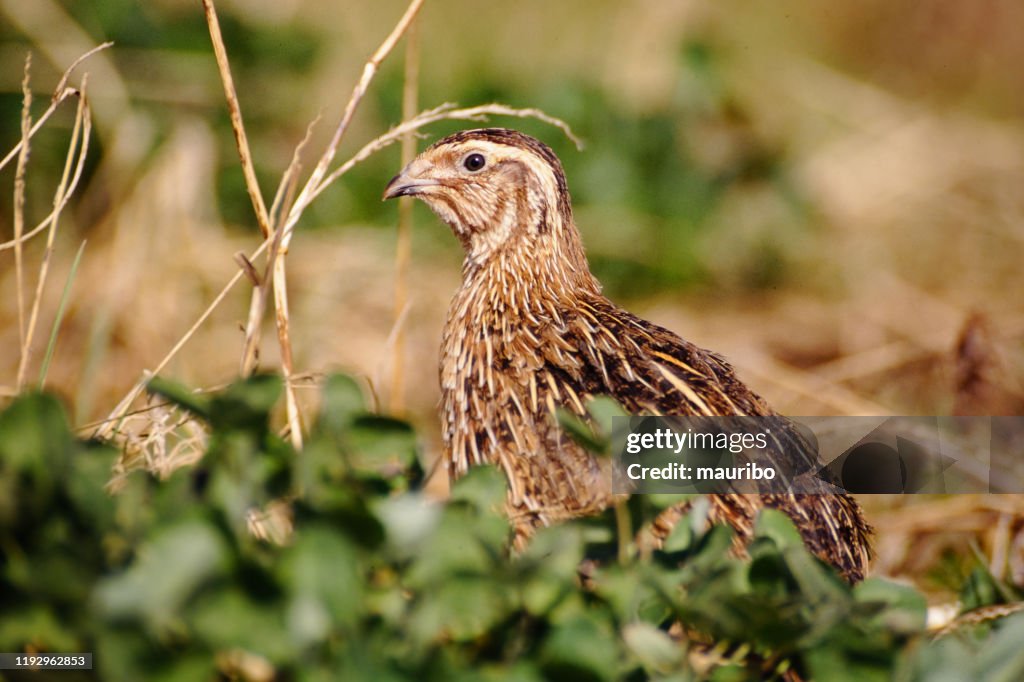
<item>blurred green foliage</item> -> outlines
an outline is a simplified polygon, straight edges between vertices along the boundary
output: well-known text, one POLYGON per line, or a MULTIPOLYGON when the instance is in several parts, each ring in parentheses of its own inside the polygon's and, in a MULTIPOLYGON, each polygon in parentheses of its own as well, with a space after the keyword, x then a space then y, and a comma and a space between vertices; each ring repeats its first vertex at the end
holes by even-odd
MULTIPOLYGON (((118 495, 103 491, 115 451, 74 437, 58 400, 40 393, 18 397, 0 416, 0 650, 94 651, 94 671, 62 674, 64 680, 172 680, 253 679, 259 670, 272 670, 276 680, 751 680, 769 678, 790 667, 817 680, 1019 679, 1024 673, 1024 616, 932 642, 924 635, 925 601, 914 589, 872 578, 852 588, 806 551, 790 520, 776 511, 761 514, 747 562, 731 556, 731 530, 722 526, 703 531, 701 503, 678 526, 663 550, 617 562, 614 513, 542 530, 521 556, 508 557, 509 526, 501 513, 506 483, 494 468, 478 468, 456 483, 447 504, 431 500, 420 491, 415 434, 406 423, 368 413, 356 382, 341 375, 327 379, 322 412, 300 454, 271 430, 269 414, 281 391, 278 377, 258 376, 207 397, 160 379, 150 389, 204 419, 211 431, 203 461, 161 482, 141 470, 130 475, 118 495), (294 534, 284 546, 258 540, 247 529, 247 513, 280 498, 288 501, 294 513, 294 534), (694 660, 717 660, 708 670, 697 670, 694 660), (680 622, 693 637, 680 637, 680 622)), ((637 495, 625 509, 635 529, 673 499, 637 495)))

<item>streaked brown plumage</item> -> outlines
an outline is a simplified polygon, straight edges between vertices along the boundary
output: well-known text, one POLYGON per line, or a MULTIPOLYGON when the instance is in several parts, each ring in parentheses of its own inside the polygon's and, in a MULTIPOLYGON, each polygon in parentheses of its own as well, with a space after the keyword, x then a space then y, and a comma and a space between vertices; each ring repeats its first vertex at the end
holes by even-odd
MULTIPOLYGON (((584 416, 586 400, 595 395, 610 395, 631 412, 667 415, 773 415, 771 408, 739 380, 726 360, 622 309, 603 296, 599 282, 591 275, 572 213, 571 202, 561 164, 550 148, 533 138, 505 128, 457 132, 429 147, 390 182, 383 197, 414 196, 424 201, 452 229, 466 251, 461 284, 451 304, 441 347, 441 373, 443 433, 450 476, 459 477, 476 463, 498 463, 509 477, 509 507, 520 546, 537 526, 600 511, 613 502, 608 466, 572 441, 558 426, 553 414, 560 406, 584 416)), ((868 557, 868 530, 856 501, 846 495, 729 495, 712 495, 711 518, 732 524, 741 539, 749 536, 757 510, 764 506, 781 509, 793 519, 810 548, 855 581, 863 577, 868 557)), ((657 521, 654 533, 664 536, 684 510, 676 508, 657 521)))

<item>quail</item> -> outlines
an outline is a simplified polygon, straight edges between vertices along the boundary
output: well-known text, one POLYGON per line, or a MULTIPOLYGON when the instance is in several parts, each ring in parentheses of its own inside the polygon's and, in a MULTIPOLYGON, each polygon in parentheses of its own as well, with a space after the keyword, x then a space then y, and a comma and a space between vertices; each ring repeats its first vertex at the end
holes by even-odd
MULTIPOLYGON (((775 416, 766 402, 738 379, 734 370, 720 355, 696 346, 668 330, 629 313, 606 298, 588 266, 561 162, 549 147, 532 137, 510 129, 489 128, 457 132, 428 147, 388 183, 383 198, 410 196, 422 200, 451 229, 465 250, 461 283, 451 302, 443 334, 440 361, 441 405, 445 462, 452 479, 463 475, 474 465, 489 463, 501 467, 509 482, 507 507, 520 547, 536 528, 570 518, 597 513, 615 502, 608 464, 567 437, 554 417, 560 408, 584 417, 589 398, 610 395, 632 414, 775 416)), ((808 495, 777 492, 761 494, 711 494, 709 520, 731 524, 741 544, 750 537, 758 510, 768 506, 787 513, 811 551, 836 567, 848 581, 861 580, 868 564, 870 530, 855 499, 843 493, 808 495)), ((686 510, 677 506, 656 519, 655 534, 663 538, 686 510)))

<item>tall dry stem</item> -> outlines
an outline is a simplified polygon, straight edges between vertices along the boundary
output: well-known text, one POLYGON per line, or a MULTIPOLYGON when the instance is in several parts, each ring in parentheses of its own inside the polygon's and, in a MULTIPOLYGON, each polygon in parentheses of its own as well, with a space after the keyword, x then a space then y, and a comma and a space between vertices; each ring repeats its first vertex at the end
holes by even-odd
POLYGON ((21 359, 19 366, 17 383, 20 388, 25 381, 31 356, 31 350, 54 247, 62 207, 66 204, 67 198, 78 182, 84 169, 84 165, 88 150, 91 128, 91 117, 86 95, 87 73, 83 78, 79 93, 79 100, 70 142, 61 179, 54 194, 52 219, 43 256, 41 261, 39 275, 31 310, 24 336, 21 359))
MULTIPOLYGON (((404 325, 405 315, 408 305, 408 272, 411 259, 412 197, 400 198, 396 244, 393 324, 395 331, 392 349, 391 380, 389 395, 389 410, 394 414, 400 414, 405 408, 404 380, 405 338, 404 325)), ((420 53, 418 24, 413 21, 407 34, 402 105, 402 119, 407 120, 415 116, 418 109, 418 94, 420 53)), ((401 163, 403 167, 412 161, 416 152, 416 136, 411 130, 401 138, 401 163)))
POLYGON ((14 185, 14 213, 13 217, 15 252, 16 284, 20 357, 16 388, 20 390, 23 378, 23 369, 27 362, 28 346, 26 339, 22 237, 24 230, 25 177, 30 147, 29 139, 31 135, 31 105, 32 97, 30 87, 31 52, 26 57, 22 84, 23 104, 21 115, 21 143, 18 155, 14 185))
POLYGON ((227 54, 213 0, 202 0, 203 7, 211 38, 217 64, 224 90, 246 186, 263 238, 269 237, 271 232, 267 210, 258 183, 242 116, 241 109, 233 79, 227 54))

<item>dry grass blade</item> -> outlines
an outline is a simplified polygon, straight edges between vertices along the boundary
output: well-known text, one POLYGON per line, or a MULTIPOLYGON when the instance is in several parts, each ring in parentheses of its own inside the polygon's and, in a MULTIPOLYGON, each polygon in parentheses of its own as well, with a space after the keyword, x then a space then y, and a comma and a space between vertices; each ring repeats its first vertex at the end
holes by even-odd
POLYGON ((31 63, 31 52, 26 57, 22 84, 23 104, 21 115, 21 140, 18 156, 14 186, 14 214, 13 219, 14 227, 16 287, 20 356, 18 378, 16 385, 20 389, 22 382, 23 367, 27 364, 28 345, 26 341, 23 256, 21 239, 24 229, 25 175, 30 147, 29 139, 31 134, 31 92, 29 87, 31 63))
POLYGON ((58 103, 64 97, 63 93, 67 90, 67 83, 71 73, 81 64, 90 57, 114 45, 113 41, 107 41, 87 51, 74 60, 68 68, 64 72, 55 89, 54 95, 51 99, 53 103, 58 103))
POLYGON ((301 156, 312 135, 316 120, 308 126, 305 136, 296 148, 279 185, 271 210, 271 215, 275 226, 273 240, 267 258, 267 263, 262 278, 258 277, 254 271, 248 274, 255 287, 250 303, 250 310, 247 318, 240 370, 241 376, 248 376, 254 371, 258 363, 261 334, 261 324, 265 314, 269 290, 268 285, 273 275, 272 271, 283 239, 283 228, 282 211, 284 206, 289 206, 293 198, 301 166, 301 156))
POLYGON ((296 147, 291 160, 283 175, 276 192, 274 201, 271 208, 271 217, 275 225, 280 223, 285 212, 293 203, 300 173, 302 167, 301 158, 304 151, 311 139, 316 125, 322 120, 319 114, 315 119, 308 124, 305 135, 296 147))
MULTIPOLYGON (((64 72, 51 98, 51 104, 33 125, 27 139, 23 138, 0 162, 1 171, 15 156, 19 154, 24 144, 36 134, 57 109, 61 103, 70 97, 79 95, 77 89, 66 85, 72 71, 89 57, 112 46, 114 42, 105 42, 80 56, 64 72)), ((13 242, 0 244, 0 250, 13 247, 13 242)), ((22 238, 29 238, 29 234, 22 238)), ((36 229, 44 229, 40 227, 36 229)))
POLYGON ((407 30, 423 5, 423 0, 413 0, 392 31, 365 64, 362 75, 356 85, 339 123, 329 144, 299 196, 289 216, 289 230, 310 201, 314 192, 319 193, 321 182, 333 160, 341 140, 348 128, 354 115, 377 71, 381 62, 389 55, 397 42, 407 30))
POLYGON ((489 116, 508 116, 520 118, 534 118, 559 128, 580 150, 584 144, 572 131, 567 123, 536 108, 515 108, 499 103, 495 103, 460 109, 451 103, 445 103, 435 108, 423 111, 419 115, 396 126, 363 146, 359 151, 324 178, 321 182, 305 199, 308 204, 330 185, 358 164, 377 152, 399 141, 405 136, 429 125, 444 120, 463 120, 477 122, 487 121, 489 116))
POLYGON ((259 287, 263 284, 259 274, 256 270, 255 267, 248 258, 241 250, 234 255, 234 259, 254 287, 259 287))
MULTIPOLYGON (((290 331, 290 317, 287 292, 285 259, 280 254, 273 260, 274 268, 274 281, 275 319, 281 355, 282 374, 284 381, 286 405, 286 413, 289 430, 289 437, 292 444, 297 450, 301 450, 303 443, 303 426, 293 382, 294 369, 290 331)), ((279 233, 284 234, 284 230, 279 228, 279 233)))
MULTIPOLYGON (((38 319, 40 307, 47 279, 62 207, 66 204, 67 198, 77 185, 84 169, 85 160, 87 156, 91 131, 91 117, 86 94, 87 74, 83 79, 79 94, 79 100, 73 129, 62 176, 54 195, 54 211, 41 264, 31 312, 22 342, 22 352, 18 372, 17 386, 21 387, 24 383, 31 354, 31 348, 38 319)), ((29 130, 26 123, 22 131, 29 130)), ((27 143, 23 149, 28 149, 27 143)))
POLYGON ((271 230, 267 211, 257 180, 250 149, 242 118, 240 106, 232 76, 225 46, 215 8, 212 0, 202 0, 202 2, 227 103, 233 131, 243 171, 246 187, 252 203, 262 235, 266 238, 270 236, 271 230))
MULTIPOLYGON (((0 252, 17 247, 27 242, 50 226, 60 213, 66 206, 78 185, 84 166, 76 168, 76 173, 63 197, 62 202, 56 205, 47 216, 31 230, 22 234, 20 238, 16 238, 4 243, 0 243, 0 252)), ((76 89, 73 94, 78 94, 76 89)))
MULTIPOLYGON (((203 0, 203 7, 226 99, 247 190, 255 212, 261 233, 266 240, 273 234, 273 241, 268 256, 268 274, 272 267, 276 270, 283 233, 280 229, 272 231, 269 215, 256 176, 250 148, 223 38, 213 1, 203 0)), ((240 371, 244 377, 254 372, 258 360, 259 328, 266 308, 267 288, 271 283, 266 276, 255 287, 252 298, 246 327, 240 371)), ((294 434, 292 440, 296 447, 301 447, 301 424, 299 420, 293 390, 287 382, 288 370, 285 371, 289 423, 294 434)), ((289 349, 282 348, 282 364, 291 365, 291 353, 289 349)), ((278 297, 275 286, 275 300, 278 297)), ((278 318, 282 314, 278 308, 278 318)), ((279 283, 275 276, 275 285, 279 283)), ((287 320, 287 311, 283 314, 287 320)))
MULTIPOLYGON (((396 241, 394 302, 394 325, 396 333, 392 349, 391 380, 389 395, 389 409, 394 414, 401 413, 405 409, 404 378, 405 335, 403 322, 408 306, 408 270, 411 259, 412 197, 403 197, 399 204, 399 216, 396 241)), ((419 42, 417 25, 414 21, 410 26, 406 43, 405 66, 402 105, 402 119, 412 118, 418 109, 419 57, 419 42)), ((411 162, 416 152, 416 136, 410 131, 401 140, 401 162, 403 167, 411 162)))
MULTIPOLYGON (((28 155, 30 140, 63 102, 71 97, 81 96, 79 89, 67 86, 67 81, 72 71, 86 59, 100 51, 114 45, 110 41, 94 48, 77 58, 62 76, 52 96, 50 106, 29 129, 26 135, 23 129, 21 140, 0 163, 0 170, 13 158, 28 155)), ((81 163, 76 169, 76 173, 61 202, 55 205, 50 214, 30 231, 18 235, 18 214, 15 215, 15 237, 11 240, 0 244, 0 251, 19 248, 23 244, 50 226, 65 206, 77 186, 83 167, 81 163)), ((26 69, 26 80, 29 75, 26 69)))

